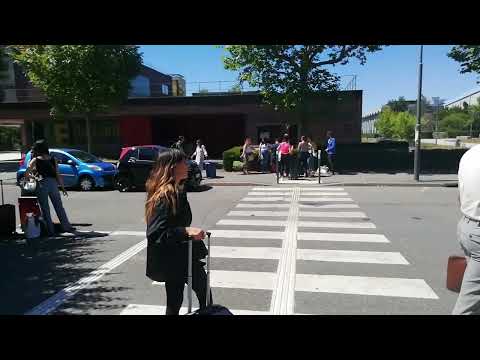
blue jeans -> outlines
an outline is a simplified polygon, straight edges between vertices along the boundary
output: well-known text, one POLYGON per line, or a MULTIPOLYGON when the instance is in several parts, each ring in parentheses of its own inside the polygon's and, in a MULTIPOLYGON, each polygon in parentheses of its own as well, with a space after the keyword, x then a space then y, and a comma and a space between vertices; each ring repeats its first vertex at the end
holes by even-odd
POLYGON ((263 172, 267 172, 269 167, 270 161, 270 155, 269 151, 264 151, 260 154, 262 155, 261 164, 261 169, 263 172))
POLYGON ((42 211, 42 215, 46 224, 49 235, 54 235, 55 231, 53 223, 51 216, 50 211, 48 200, 50 198, 64 231, 72 231, 72 226, 69 221, 62 203, 61 197, 56 179, 52 178, 45 178, 38 182, 36 194, 42 211))

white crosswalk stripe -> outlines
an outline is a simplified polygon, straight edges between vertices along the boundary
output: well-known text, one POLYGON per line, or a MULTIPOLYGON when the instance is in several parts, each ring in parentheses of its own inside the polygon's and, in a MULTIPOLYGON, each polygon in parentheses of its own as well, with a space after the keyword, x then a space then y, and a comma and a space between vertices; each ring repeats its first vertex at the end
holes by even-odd
MULTIPOLYGON (((165 315, 166 306, 155 305, 133 304, 129 304, 119 315, 165 315)), ((270 312, 266 311, 243 310, 237 309, 228 309, 235 315, 270 315, 270 312)), ((184 316, 188 311, 188 307, 181 307, 179 314, 184 316)))
MULTIPOLYGON (((321 228, 339 228, 362 229, 374 229, 377 227, 373 223, 367 222, 331 222, 309 221, 298 221, 298 227, 321 228)), ((249 220, 252 221, 254 220, 249 220)))
POLYGON ((297 259, 301 260, 331 262, 347 262, 358 263, 381 264, 394 264, 409 265, 408 261, 398 252, 384 252, 362 251, 331 250, 304 249, 297 249, 297 259))
POLYGON ((309 241, 320 241, 343 242, 347 242, 370 243, 388 243, 390 242, 384 235, 380 234, 372 234, 338 233, 318 233, 298 232, 298 240, 309 241))
POLYGON ((281 254, 281 248, 261 247, 245 247, 223 246, 211 246, 211 254, 212 258, 224 258, 247 259, 279 259, 281 254))
MULTIPOLYGON (((301 209, 357 209, 360 207, 356 204, 344 204, 300 204, 299 207, 301 209)), ((260 209, 286 209, 290 207, 290 204, 266 204, 244 203, 240 203, 235 206, 237 208, 260 209)))
MULTIPOLYGON (((341 297, 347 295, 388 297, 410 299, 438 299, 437 293, 421 278, 384 277, 381 269, 403 269, 410 269, 410 262, 398 251, 386 251, 391 242, 384 234, 362 232, 379 232, 374 224, 363 211, 350 211, 360 208, 342 187, 329 187, 314 185, 297 189, 292 181, 289 187, 254 187, 212 229, 211 259, 222 259, 222 267, 230 261, 251 260, 250 264, 259 264, 263 261, 277 261, 277 271, 268 272, 256 271, 234 271, 226 269, 211 270, 211 287, 225 291, 271 291, 272 302, 268 311, 254 305, 250 309, 230 310, 237 315, 256 315, 292 313, 310 314, 323 312, 307 307, 301 303, 298 309, 291 304, 296 292, 307 293, 323 293, 341 297), (297 269, 303 269, 307 265, 313 269, 319 264, 339 264, 335 273, 299 273, 297 269), (361 270, 353 276, 342 274, 346 266, 357 266, 367 264, 380 273, 366 277, 361 270), (343 243, 343 249, 335 249, 335 243, 343 243), (254 230, 262 227, 278 229, 272 230, 254 230), (222 246, 215 244, 216 240, 222 241, 222 246), (319 244, 329 248, 318 248, 319 244), (361 244, 363 249, 355 250, 361 244), (256 245, 257 240, 263 242, 256 245), (297 208, 292 212, 292 206, 297 208)), ((164 315, 166 306, 154 305, 130 304, 120 314, 125 315, 164 315)), ((219 302, 232 309, 236 308, 223 300, 219 302)), ((185 313, 187 308, 182 308, 181 313, 185 313)), ((165 285, 153 281, 154 285, 165 285)))
MULTIPOLYGON (((247 289, 268 290, 272 290, 273 288, 276 277, 275 273, 264 272, 244 271, 211 270, 211 286, 214 288, 230 288, 247 289)), ((156 282, 155 281, 151 284, 156 285, 164 286, 164 283, 156 282)))
POLYGON ((379 296, 401 297, 431 299, 439 299, 435 293, 425 281, 421 279, 409 279, 397 278, 375 277, 349 276, 335 275, 322 275, 296 274, 296 291, 334 293, 379 296))
POLYGON ((277 239, 281 240, 284 236, 284 232, 272 231, 264 231, 242 230, 226 230, 216 229, 210 231, 212 235, 212 239, 219 238, 247 239, 277 239))

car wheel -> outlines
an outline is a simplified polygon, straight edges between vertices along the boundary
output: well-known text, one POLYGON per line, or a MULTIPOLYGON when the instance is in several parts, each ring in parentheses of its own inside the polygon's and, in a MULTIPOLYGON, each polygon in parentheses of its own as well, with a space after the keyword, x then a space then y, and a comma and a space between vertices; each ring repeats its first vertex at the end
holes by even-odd
POLYGON ((131 188, 131 183, 130 179, 126 176, 121 176, 119 177, 118 177, 115 184, 115 188, 120 192, 126 192, 130 190, 131 188))
POLYGON ((79 186, 82 191, 91 191, 94 187, 94 183, 92 179, 89 176, 85 176, 81 178, 79 182, 79 186))

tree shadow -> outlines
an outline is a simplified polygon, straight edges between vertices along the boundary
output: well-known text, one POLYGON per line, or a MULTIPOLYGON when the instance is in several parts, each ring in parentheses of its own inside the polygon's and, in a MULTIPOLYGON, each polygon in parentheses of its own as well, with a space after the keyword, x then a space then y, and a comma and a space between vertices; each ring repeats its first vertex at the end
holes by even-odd
MULTIPOLYGON (((40 238, 27 242, 17 236, 7 241, 0 242, 0 291, 0 314, 23 314, 55 294, 84 277, 90 276, 92 271, 96 270, 103 262, 98 261, 98 256, 102 251, 98 249, 102 239, 106 234, 91 232, 86 235, 59 236, 48 238, 40 238)), ((94 309, 100 305, 105 309, 117 309, 120 299, 116 294, 126 288, 108 286, 105 278, 93 286, 83 290, 68 300, 69 304, 73 304, 75 309, 94 309)))

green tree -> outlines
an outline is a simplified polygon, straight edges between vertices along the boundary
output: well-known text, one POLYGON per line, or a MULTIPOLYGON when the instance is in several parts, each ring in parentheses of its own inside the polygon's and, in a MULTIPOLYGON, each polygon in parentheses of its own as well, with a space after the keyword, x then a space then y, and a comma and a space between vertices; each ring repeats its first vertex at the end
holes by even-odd
POLYGON ((45 94, 51 107, 51 114, 54 116, 66 114, 81 115, 86 118, 87 145, 88 151, 91 152, 90 120, 94 115, 105 111, 127 99, 130 86, 130 80, 138 74, 141 69, 142 59, 137 46, 113 45, 34 45, 30 46, 11 46, 13 60, 21 65, 30 81, 45 94))
POLYGON ((395 130, 394 129, 395 119, 396 113, 391 110, 390 107, 387 106, 382 109, 379 118, 376 123, 375 126, 377 130, 380 135, 386 138, 393 138, 395 130))
POLYGON ((391 110, 395 112, 401 112, 408 111, 408 103, 404 97, 402 96, 401 96, 396 100, 390 100, 387 104, 388 108, 389 106, 391 110))
POLYGON ((295 109, 299 110, 300 125, 304 130, 305 100, 310 96, 321 92, 338 90, 340 77, 332 72, 333 65, 346 65, 353 58, 358 59, 361 64, 365 64, 367 54, 380 50, 382 46, 374 45, 229 45, 224 47, 228 53, 223 59, 225 69, 239 72, 239 83, 247 82, 251 87, 259 88, 263 97, 264 102, 275 106, 280 109, 290 110, 295 109))
MULTIPOLYGON (((454 46, 448 54, 449 57, 460 63, 461 67, 460 73, 475 73, 480 74, 480 45, 457 45, 459 46, 454 46)), ((480 77, 478 82, 480 83, 480 77)))
POLYGON ((469 114, 462 111, 460 112, 450 112, 447 116, 443 117, 439 124, 440 131, 444 131, 448 132, 448 136, 451 137, 459 135, 464 135, 466 131, 468 131, 470 126, 471 118, 469 114))
POLYGON ((395 114, 393 121, 394 138, 398 139, 407 140, 413 140, 415 132, 416 118, 411 114, 407 111, 399 112, 399 113, 395 114))

